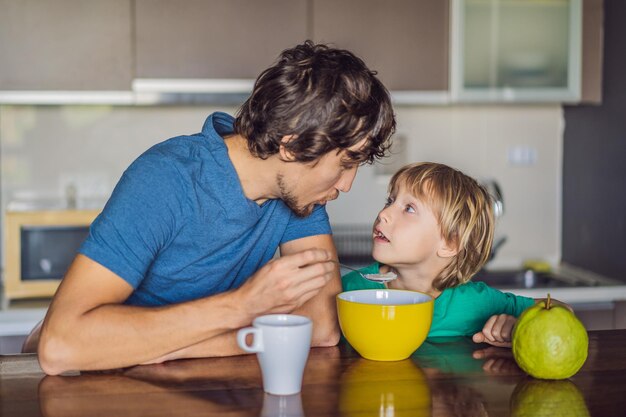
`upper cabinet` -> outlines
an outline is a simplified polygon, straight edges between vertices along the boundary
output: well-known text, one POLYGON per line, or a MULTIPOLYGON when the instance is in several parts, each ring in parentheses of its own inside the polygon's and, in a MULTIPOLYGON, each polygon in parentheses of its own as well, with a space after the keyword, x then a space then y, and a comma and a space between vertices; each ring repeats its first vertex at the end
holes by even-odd
POLYGON ((145 79, 255 79, 264 68, 270 66, 281 51, 305 40, 307 36, 307 0, 267 0, 261 1, 239 0, 187 0, 182 2, 167 0, 136 0, 136 78, 145 79))
POLYGON ((130 90, 132 78, 131 0, 86 1, 82 0, 60 0, 50 1, 28 0, 0 0, 0 91, 65 91, 88 90, 95 91, 130 90))
POLYGON ((581 82, 582 31, 582 0, 452 0, 451 77, 451 98, 456 101, 515 101, 530 102, 553 101, 574 102, 580 100, 581 82))
POLYGON ((281 51, 309 39, 352 50, 377 72, 397 104, 440 104, 459 102, 509 101, 530 102, 599 102, 601 98, 603 0, 182 0, 118 0, 96 1, 74 0, 0 0, 0 103, 66 103, 159 104, 168 103, 238 103, 249 94, 254 79, 277 58, 281 51))
POLYGON ((371 69, 378 71, 380 79, 390 90, 409 91, 433 91, 444 92, 448 90, 448 49, 449 17, 448 2, 440 0, 396 0, 391 2, 374 0, 312 0, 312 37, 315 41, 331 43, 339 47, 349 49, 361 57, 371 69))
POLYGON ((604 0, 583 0, 583 17, 582 62, 581 102, 589 104, 600 104, 602 101, 602 70, 603 66, 604 12, 604 0))

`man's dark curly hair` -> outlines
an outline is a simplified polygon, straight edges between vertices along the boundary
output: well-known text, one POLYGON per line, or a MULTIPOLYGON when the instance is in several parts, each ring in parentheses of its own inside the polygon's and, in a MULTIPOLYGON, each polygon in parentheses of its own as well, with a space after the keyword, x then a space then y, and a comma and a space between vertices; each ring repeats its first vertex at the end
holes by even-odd
POLYGON ((330 151, 347 149, 367 138, 367 144, 357 152, 347 151, 347 157, 355 163, 371 163, 384 156, 390 145, 390 137, 395 129, 395 119, 388 91, 377 78, 375 72, 368 69, 363 61, 349 51, 307 41, 291 49, 284 50, 274 65, 262 72, 256 81, 251 95, 239 110, 234 125, 235 132, 247 139, 251 153, 263 159, 279 152, 281 142, 294 156, 296 161, 303 162, 314 161, 330 151), (287 144, 282 142, 283 136, 294 136, 287 144))

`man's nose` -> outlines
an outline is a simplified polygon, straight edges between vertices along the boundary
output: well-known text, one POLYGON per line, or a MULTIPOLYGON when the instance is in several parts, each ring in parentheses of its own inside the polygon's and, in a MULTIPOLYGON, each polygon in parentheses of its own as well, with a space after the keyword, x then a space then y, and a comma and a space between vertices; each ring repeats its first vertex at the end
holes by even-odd
POLYGON ((336 185, 335 188, 340 191, 345 193, 349 192, 351 188, 357 173, 358 167, 347 170, 343 173, 336 185))

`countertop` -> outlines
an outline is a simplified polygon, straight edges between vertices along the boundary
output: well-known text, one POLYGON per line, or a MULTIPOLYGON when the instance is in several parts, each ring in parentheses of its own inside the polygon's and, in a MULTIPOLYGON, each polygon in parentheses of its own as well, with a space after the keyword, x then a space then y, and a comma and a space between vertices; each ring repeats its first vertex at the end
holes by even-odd
POLYGON ((580 287, 565 287, 520 289, 518 288, 501 288, 500 290, 506 292, 510 292, 515 294, 532 298, 546 298, 548 292, 552 298, 574 305, 584 303, 598 303, 622 301, 626 300, 626 285, 614 285, 610 286, 580 287))
MULTIPOLYGON (((604 276, 563 262, 548 273, 547 277, 553 277, 547 280, 548 284, 540 285, 536 287, 525 288, 519 286, 515 287, 508 287, 504 285, 496 285, 487 281, 490 285, 502 291, 532 298, 546 298, 548 293, 554 298, 572 305, 580 304, 607 303, 622 301, 626 301, 626 282, 604 276)), ((480 272, 472 280, 480 281, 480 272)), ((531 273, 531 284, 533 280, 532 271, 526 271, 522 274, 531 273)))
POLYGON ((476 345, 466 338, 445 339, 423 345, 410 359, 396 362, 376 362, 363 359, 345 343, 336 347, 312 349, 305 370, 302 393, 284 397, 264 394, 257 360, 254 355, 173 361, 158 365, 139 366, 126 369, 50 377, 38 371, 36 355, 0 357, 3 373, 0 380, 1 414, 8 416, 137 416, 141 415, 160 416, 182 415, 187 416, 227 415, 232 417, 245 416, 415 416, 460 415, 464 416, 555 415, 555 410, 567 416, 620 416, 626 408, 626 330, 590 332, 589 357, 582 369, 568 381, 538 381, 525 375, 514 362, 509 349, 476 345))

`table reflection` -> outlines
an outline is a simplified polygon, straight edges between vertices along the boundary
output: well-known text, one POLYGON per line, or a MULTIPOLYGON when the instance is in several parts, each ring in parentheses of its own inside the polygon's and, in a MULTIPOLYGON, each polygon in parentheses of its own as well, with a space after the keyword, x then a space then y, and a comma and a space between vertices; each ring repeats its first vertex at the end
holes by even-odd
POLYGON ((139 366, 127 369, 108 372, 83 373, 77 376, 44 376, 39 385, 40 412, 46 417, 98 415, 102 416, 113 415, 215 415, 227 413, 231 416, 259 416, 263 400, 263 392, 260 386, 260 371, 249 362, 246 356, 240 359, 190 360, 168 362, 160 365, 139 366), (241 366, 233 368, 234 362, 239 361, 241 366))
POLYGON ((435 369, 442 374, 470 374, 507 375, 514 376, 525 375, 514 361, 511 349, 495 347, 483 344, 477 344, 467 337, 444 337, 440 338, 432 338, 425 342, 411 357, 424 369, 435 369))
POLYGON ((350 365, 341 378, 339 405, 339 412, 344 416, 370 415, 389 416, 430 416, 431 400, 431 391, 427 380, 422 370, 410 359, 394 362, 381 362, 359 359, 350 365))
POLYGON ((290 396, 276 396, 263 393, 261 372, 255 355, 191 360, 180 360, 163 363, 102 372, 85 372, 75 376, 45 376, 39 383, 38 392, 41 414, 47 417, 98 415, 149 415, 153 416, 190 415, 268 416, 287 417, 304 417, 307 407, 315 414, 330 415, 336 412, 338 397, 337 383, 341 371, 339 347, 319 349, 311 349, 310 358, 313 363, 305 371, 305 382, 302 393, 290 396))
POLYGON ((527 377, 515 364, 510 349, 479 346, 460 340, 448 340, 444 343, 428 343, 409 359, 395 362, 371 361, 355 356, 348 346, 312 349, 305 373, 302 393, 290 396, 274 396, 263 392, 261 373, 255 355, 237 357, 174 361, 165 363, 104 372, 89 372, 74 376, 45 376, 38 384, 39 411, 45 417, 99 415, 144 415, 159 416, 182 415, 228 415, 232 417, 252 417, 375 416, 383 417, 424 416, 433 417, 456 416, 476 417, 506 415, 519 416, 566 416, 585 417, 590 415, 579 388, 571 381, 543 381, 527 377))
POLYGON ((516 387, 511 397, 510 405, 511 409, 511 417, 517 417, 530 416, 537 417, 556 417, 560 416, 577 417, 589 417, 590 414, 582 394, 578 387, 571 380, 541 380, 528 377, 521 380, 516 387))
POLYGON ((261 417, 303 417, 305 416, 302 404, 301 394, 282 396, 269 394, 265 393, 263 400, 263 405, 261 413, 261 417))

